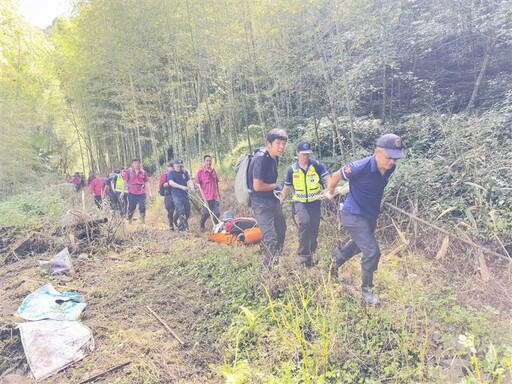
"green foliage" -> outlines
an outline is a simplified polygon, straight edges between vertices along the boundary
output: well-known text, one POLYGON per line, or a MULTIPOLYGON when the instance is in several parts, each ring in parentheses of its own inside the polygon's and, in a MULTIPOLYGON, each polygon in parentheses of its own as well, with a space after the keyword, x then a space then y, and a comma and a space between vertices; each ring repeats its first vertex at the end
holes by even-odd
MULTIPOLYGON (((459 305, 454 295, 448 295, 449 287, 442 291, 430 290, 406 281, 389 280, 383 297, 390 302, 380 307, 366 307, 350 293, 329 281, 298 277, 289 281, 283 292, 277 296, 267 292, 267 303, 243 308, 224 336, 230 346, 225 353, 226 364, 217 368, 227 380, 235 376, 243 382, 284 383, 323 383, 404 382, 439 382, 444 379, 432 369, 431 359, 448 359, 466 355, 466 347, 442 349, 439 343, 447 343, 461 333, 469 330, 489 346, 484 354, 479 354, 471 366, 477 377, 498 382, 505 377, 510 367, 510 351, 506 324, 499 325, 497 314, 459 305), (434 334, 440 335, 441 341, 434 334)), ((383 279, 392 278, 389 274, 383 273, 383 279)))
MULTIPOLYGON (((25 192, 17 195, 3 202, 0 202, 0 226, 11 226, 35 229, 42 227, 46 223, 50 223, 54 222, 65 212, 65 208, 59 187, 55 186, 51 186, 39 191, 25 192)), ((69 189, 73 188, 70 184, 69 189)))
POLYGON ((488 112, 479 117, 462 116, 426 116, 412 115, 396 129, 401 134, 407 148, 408 158, 400 163, 396 173, 390 181, 389 198, 398 202, 408 211, 414 203, 424 218, 453 226, 463 226, 474 238, 487 239, 500 239, 504 244, 510 240, 512 217, 512 194, 507 181, 512 178, 512 165, 508 149, 512 144, 512 137, 509 129, 512 117, 505 109, 494 112, 488 112))

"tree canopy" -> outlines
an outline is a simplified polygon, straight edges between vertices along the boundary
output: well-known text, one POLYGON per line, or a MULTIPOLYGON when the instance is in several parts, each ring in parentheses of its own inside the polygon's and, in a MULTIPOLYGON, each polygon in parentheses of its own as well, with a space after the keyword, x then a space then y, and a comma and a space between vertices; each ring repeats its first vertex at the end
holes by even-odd
POLYGON ((2 79, 0 83, 2 128, 8 138, 1 143, 6 171, 2 175, 5 192, 15 192, 27 165, 37 174, 42 166, 67 174, 75 170, 104 171, 128 163, 133 156, 142 157, 146 165, 154 170, 171 157, 178 156, 190 160, 210 151, 220 162, 244 140, 261 143, 267 129, 278 126, 288 129, 293 140, 301 138, 313 141, 321 155, 348 158, 372 144, 377 135, 416 115, 443 114, 478 114, 501 108, 510 98, 512 74, 512 4, 508 2, 425 0, 400 1, 338 0, 218 0, 129 0, 121 2, 102 0, 77 1, 71 20, 58 19, 45 31, 32 28, 23 21, 13 0, 9 0, 1 7, 0 64, 2 79))

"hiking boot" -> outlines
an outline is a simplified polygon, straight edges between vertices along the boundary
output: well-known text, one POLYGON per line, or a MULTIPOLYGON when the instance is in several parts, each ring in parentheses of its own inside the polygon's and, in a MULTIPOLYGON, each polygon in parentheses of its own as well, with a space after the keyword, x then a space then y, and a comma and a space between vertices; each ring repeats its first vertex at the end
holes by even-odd
POLYGON ((368 305, 376 305, 380 303, 380 301, 377 294, 372 291, 372 288, 364 287, 362 289, 362 294, 363 298, 368 305))
POLYGON ((304 265, 307 268, 309 268, 313 266, 312 256, 299 256, 299 260, 300 264, 304 265))

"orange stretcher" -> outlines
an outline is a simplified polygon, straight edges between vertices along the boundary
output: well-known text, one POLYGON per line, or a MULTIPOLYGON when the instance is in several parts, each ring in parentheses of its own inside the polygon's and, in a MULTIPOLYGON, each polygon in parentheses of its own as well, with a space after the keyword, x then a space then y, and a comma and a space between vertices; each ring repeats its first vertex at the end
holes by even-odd
POLYGON ((253 228, 247 229, 237 235, 229 233, 210 233, 208 239, 211 241, 219 243, 226 243, 234 245, 245 245, 254 244, 258 243, 262 241, 262 235, 261 231, 259 227, 255 227, 253 228))

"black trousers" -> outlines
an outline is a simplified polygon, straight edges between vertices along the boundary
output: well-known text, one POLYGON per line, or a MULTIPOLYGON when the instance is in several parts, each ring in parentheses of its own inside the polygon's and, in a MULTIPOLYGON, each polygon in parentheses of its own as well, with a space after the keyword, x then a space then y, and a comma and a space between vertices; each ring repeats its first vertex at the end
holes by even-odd
POLYGON ((164 198, 165 207, 167 211, 167 216, 170 229, 174 229, 174 222, 177 222, 178 217, 177 212, 177 210, 175 213, 175 206, 174 201, 171 195, 170 194, 166 194, 164 198))
POLYGON ((345 262, 360 252, 363 253, 361 261, 362 273, 371 274, 377 270, 380 258, 380 249, 374 234, 376 226, 377 219, 371 220, 360 215, 354 214, 348 212, 342 211, 341 216, 344 228, 348 231, 351 236, 351 240, 341 249, 342 259, 337 262, 340 264, 345 262))
POLYGON ((203 230, 207 221, 210 216, 210 211, 214 213, 213 220, 216 225, 219 221, 220 215, 220 205, 218 200, 208 200, 207 202, 209 209, 209 210, 204 207, 203 207, 200 225, 200 226, 203 230))
POLYGON ((321 216, 321 202, 319 201, 305 203, 299 202, 293 202, 298 221, 298 227, 299 247, 297 252, 300 262, 306 262, 311 259, 311 257, 316 250, 318 243, 317 241, 321 216))
POLYGON ((190 208, 191 208, 189 199, 187 198, 185 199, 174 199, 175 208, 176 208, 179 217, 178 220, 178 230, 181 231, 189 231, 188 220, 188 219, 190 215, 190 208))
POLYGON ((265 204, 261 202, 251 202, 251 206, 256 220, 262 232, 265 258, 264 259, 264 266, 269 268, 278 263, 279 256, 282 251, 285 239, 286 231, 287 227, 285 217, 280 204, 265 204))
POLYGON ((95 203, 97 208, 100 209, 101 209, 102 205, 102 196, 100 195, 95 195, 94 197, 94 201, 95 203))

